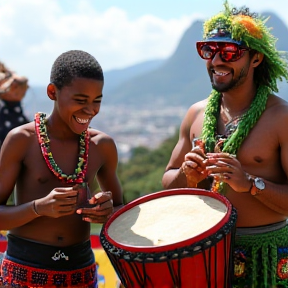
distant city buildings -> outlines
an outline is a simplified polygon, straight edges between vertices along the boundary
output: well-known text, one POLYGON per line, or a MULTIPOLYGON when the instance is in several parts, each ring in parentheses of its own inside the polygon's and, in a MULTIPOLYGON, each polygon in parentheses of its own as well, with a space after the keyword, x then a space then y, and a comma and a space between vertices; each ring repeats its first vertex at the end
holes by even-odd
POLYGON ((131 150, 136 147, 142 146, 154 149, 166 139, 172 136, 179 127, 182 119, 187 111, 187 107, 173 107, 153 108, 149 109, 145 108, 140 109, 117 106, 103 106, 99 115, 96 116, 92 121, 91 126, 104 132, 114 138, 118 149, 119 157, 119 161, 124 162, 128 160, 131 154, 131 150))

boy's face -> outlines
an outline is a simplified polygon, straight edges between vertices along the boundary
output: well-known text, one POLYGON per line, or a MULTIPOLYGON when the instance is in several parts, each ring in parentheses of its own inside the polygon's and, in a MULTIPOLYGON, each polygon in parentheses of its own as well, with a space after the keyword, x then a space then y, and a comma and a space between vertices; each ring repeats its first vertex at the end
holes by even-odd
POLYGON ((83 78, 75 78, 70 85, 64 87, 60 90, 56 88, 54 84, 49 84, 47 89, 48 95, 51 99, 55 101, 54 110, 56 110, 60 117, 69 127, 75 134, 80 134, 88 128, 93 117, 99 113, 102 97, 102 91, 104 83, 103 81, 91 79, 83 78))

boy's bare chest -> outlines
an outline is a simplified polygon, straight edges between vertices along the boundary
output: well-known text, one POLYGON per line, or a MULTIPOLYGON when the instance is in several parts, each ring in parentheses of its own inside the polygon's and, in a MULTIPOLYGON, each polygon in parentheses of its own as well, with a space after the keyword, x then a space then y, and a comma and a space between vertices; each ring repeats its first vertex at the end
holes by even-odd
MULTIPOLYGON (((67 144, 55 145, 54 146, 52 142, 50 153, 51 151, 51 156, 49 160, 45 159, 43 155, 38 142, 32 145, 24 160, 24 164, 23 171, 24 174, 29 171, 28 176, 29 174, 30 181, 34 182, 36 186, 39 185, 41 186, 46 185, 55 187, 64 186, 68 185, 62 183, 53 172, 53 170, 68 175, 74 174, 78 166, 79 162, 79 145, 75 144, 71 145, 67 144)), ((101 165, 100 158, 96 157, 97 151, 89 149, 88 159, 87 174, 86 180, 90 182, 90 178, 94 178, 90 174, 94 176, 101 165)))

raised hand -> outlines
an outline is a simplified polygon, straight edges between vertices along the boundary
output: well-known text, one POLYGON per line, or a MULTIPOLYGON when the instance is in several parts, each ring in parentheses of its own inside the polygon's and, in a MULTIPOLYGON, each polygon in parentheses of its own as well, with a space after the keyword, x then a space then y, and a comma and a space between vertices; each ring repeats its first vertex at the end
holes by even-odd
POLYGON ((197 138, 198 139, 193 140, 193 146, 192 150, 185 155, 181 168, 183 172, 186 176, 187 182, 187 186, 190 187, 195 187, 195 185, 203 180, 207 177, 208 173, 206 170, 206 160, 207 158, 205 154, 204 144, 201 139, 197 138))

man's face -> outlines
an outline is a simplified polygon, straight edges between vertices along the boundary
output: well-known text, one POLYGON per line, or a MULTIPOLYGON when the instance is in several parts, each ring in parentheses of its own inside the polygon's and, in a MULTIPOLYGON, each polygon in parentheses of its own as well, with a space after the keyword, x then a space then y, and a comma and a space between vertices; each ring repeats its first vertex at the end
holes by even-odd
POLYGON ((201 58, 205 59, 208 72, 211 82, 212 86, 216 91, 221 92, 226 92, 230 90, 239 86, 245 82, 249 73, 250 64, 250 60, 249 53, 246 48, 244 48, 236 44, 227 42, 197 42, 197 50, 201 58))
POLYGON ((246 80, 249 73, 250 63, 249 58, 249 54, 243 62, 241 57, 238 61, 230 64, 222 63, 217 63, 218 60, 214 61, 207 61, 207 68, 212 86, 216 91, 221 92, 226 92, 231 90, 234 88, 238 87, 243 84, 246 80))

